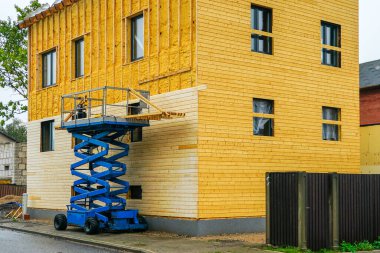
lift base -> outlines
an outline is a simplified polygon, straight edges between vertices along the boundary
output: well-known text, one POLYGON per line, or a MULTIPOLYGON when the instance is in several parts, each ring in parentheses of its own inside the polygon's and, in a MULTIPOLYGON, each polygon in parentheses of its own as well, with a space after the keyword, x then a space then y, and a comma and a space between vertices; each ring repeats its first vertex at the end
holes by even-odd
MULTIPOLYGON (((101 214, 107 217, 110 217, 108 223, 100 223, 100 229, 112 231, 143 231, 147 229, 147 225, 142 217, 138 217, 138 210, 127 210, 123 211, 115 211, 101 214)), ((85 222, 88 218, 93 217, 91 218, 96 218, 96 214, 84 211, 74 210, 67 210, 67 221, 68 225, 77 226, 83 228, 85 227, 85 222)))

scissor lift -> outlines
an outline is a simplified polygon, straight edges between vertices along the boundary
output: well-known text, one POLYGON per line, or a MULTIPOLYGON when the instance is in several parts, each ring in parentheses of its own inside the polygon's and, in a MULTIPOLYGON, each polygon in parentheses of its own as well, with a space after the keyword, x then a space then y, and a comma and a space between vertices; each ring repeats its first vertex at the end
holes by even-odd
POLYGON ((119 196, 129 192, 129 183, 119 178, 126 174, 127 169, 125 164, 117 160, 128 155, 129 146, 122 137, 129 136, 131 140, 143 128, 149 126, 149 120, 157 120, 184 117, 182 113, 165 112, 149 100, 149 92, 143 91, 136 91, 130 88, 105 87, 63 96, 61 103, 62 112, 60 129, 66 129, 76 141, 73 154, 80 159, 71 165, 71 174, 79 179, 73 182, 71 202, 67 207, 67 216, 58 213, 54 220, 54 225, 57 230, 64 230, 70 225, 82 227, 87 234, 97 234, 100 230, 121 231, 139 231, 148 229, 144 219, 138 214, 138 210, 126 209, 126 199, 119 196), (111 93, 115 96, 125 97, 126 104, 107 104, 107 94, 111 93), (150 107, 154 108, 156 112, 150 114, 150 107), (69 106, 71 110, 64 110, 69 106))

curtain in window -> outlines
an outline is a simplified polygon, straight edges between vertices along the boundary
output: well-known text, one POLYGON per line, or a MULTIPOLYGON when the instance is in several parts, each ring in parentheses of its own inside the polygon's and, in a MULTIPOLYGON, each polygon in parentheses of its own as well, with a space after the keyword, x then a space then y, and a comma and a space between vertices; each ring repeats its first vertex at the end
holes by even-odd
MULTIPOLYGON (((255 117, 254 120, 254 135, 264 135, 265 129, 268 128, 272 128, 271 121, 272 123, 272 119, 268 118, 263 118, 255 117), (268 124, 270 125, 267 125, 268 124)), ((272 130, 273 129, 269 129, 270 133, 272 130)))
POLYGON ((328 124, 323 124, 323 140, 327 140, 338 141, 339 136, 338 135, 338 125, 328 124))
MULTIPOLYGON (((268 114, 272 114, 273 112, 273 110, 272 101, 266 100, 255 100, 254 103, 254 112, 257 113, 268 114)), ((267 124, 271 123, 271 119, 269 118, 263 118, 255 117, 254 124, 254 134, 257 135, 261 135, 267 124)), ((273 126, 268 126, 271 127, 273 126)))
POLYGON ((339 119, 338 113, 339 115, 339 113, 337 108, 323 107, 323 119, 325 120, 329 120, 338 121, 339 119))
POLYGON ((273 114, 272 105, 273 101, 269 100, 255 99, 254 102, 254 112, 256 113, 269 114, 273 114))
MULTIPOLYGON (((334 124, 323 124, 323 140, 327 140, 338 141, 339 137, 339 126, 334 124)), ((323 120, 339 121, 339 117, 340 111, 338 108, 324 107, 323 108, 323 120)))

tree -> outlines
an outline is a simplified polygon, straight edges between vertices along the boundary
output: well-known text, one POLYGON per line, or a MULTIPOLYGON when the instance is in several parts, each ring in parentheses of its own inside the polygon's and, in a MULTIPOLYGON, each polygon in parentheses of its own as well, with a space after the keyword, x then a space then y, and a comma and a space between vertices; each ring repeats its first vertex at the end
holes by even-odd
POLYGON ((12 20, 8 16, 8 20, 0 20, 0 88, 10 88, 22 97, 20 101, 11 100, 7 103, 0 102, 0 124, 3 126, 7 120, 14 118, 15 115, 20 114, 28 110, 25 102, 28 96, 27 90, 28 82, 28 74, 27 67, 28 63, 27 42, 27 29, 22 30, 17 27, 18 22, 22 21, 28 13, 35 10, 41 6, 38 0, 32 0, 29 5, 24 8, 21 8, 15 4, 15 8, 17 13, 17 20, 12 20))
POLYGON ((17 119, 13 119, 12 123, 9 124, 4 127, 6 128, 2 128, 1 131, 5 133, 11 137, 15 139, 19 142, 26 142, 27 140, 27 128, 26 126, 21 120, 17 119))

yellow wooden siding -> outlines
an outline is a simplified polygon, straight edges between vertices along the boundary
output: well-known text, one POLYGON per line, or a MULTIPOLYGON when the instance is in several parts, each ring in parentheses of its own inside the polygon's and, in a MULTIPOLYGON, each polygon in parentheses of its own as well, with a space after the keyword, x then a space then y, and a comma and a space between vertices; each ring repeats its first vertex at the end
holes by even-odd
POLYGON ((274 171, 345 172, 356 173, 360 172, 359 137, 358 41, 358 1, 354 0, 343 1, 325 0, 304 1, 266 0, 247 1, 197 0, 197 61, 198 65, 197 82, 208 86, 207 90, 201 92, 199 98, 199 218, 256 217, 265 216, 265 172, 274 171), (250 8, 252 3, 273 8, 273 21, 274 55, 268 55, 251 52, 250 8), (342 28, 342 69, 321 65, 321 36, 320 32, 321 20, 340 24, 342 28), (252 98, 273 99, 275 102, 274 115, 275 137, 263 137, 253 136, 252 98), (341 142, 322 141, 322 106, 329 106, 341 108, 342 128, 341 142))
MULTIPOLYGON (((166 110, 179 110, 186 113, 186 117, 181 119, 152 122, 150 127, 143 129, 143 142, 130 144, 130 155, 121 161, 126 162, 128 171, 125 177, 132 185, 142 185, 143 195, 143 200, 128 200, 128 208, 138 208, 143 215, 150 215, 193 218, 197 218, 198 176, 197 141, 198 113, 198 88, 189 88, 182 90, 153 96, 151 100, 166 110), (189 147, 183 150, 184 145, 189 147)), ((40 153, 40 120, 28 122, 28 166, 27 189, 30 199, 28 205, 33 208, 58 209, 64 209, 69 202, 72 182, 76 179, 70 175, 70 165, 76 159, 71 148, 71 135, 64 131, 55 131, 54 151, 40 153)), ((45 118, 41 121, 55 119, 55 125, 59 126, 60 117, 45 118)), ((112 115, 118 115, 118 111, 112 111, 112 115)))
POLYGON ((380 174, 380 141, 379 143, 380 137, 380 125, 375 125, 371 126, 360 127, 361 141, 361 167, 362 173, 376 174, 380 174))
MULTIPOLYGON (((35 120, 58 115, 60 111, 59 96, 69 93, 103 86, 132 87, 140 89, 150 90, 153 95, 195 86, 195 0, 168 1, 140 0, 112 0, 108 1, 96 0, 82 0, 40 21, 29 28, 29 74, 29 120, 35 120), (127 43, 129 32, 125 21, 137 13, 144 13, 145 32, 144 41, 144 59, 133 62, 124 61, 125 56, 130 53, 127 43), (41 68, 41 53, 53 48, 57 48, 57 86, 42 89, 41 68), (75 79, 73 68, 73 41, 83 35, 85 40, 85 74, 83 78, 75 79)), ((122 101, 115 93, 111 93, 112 102, 122 101)))

